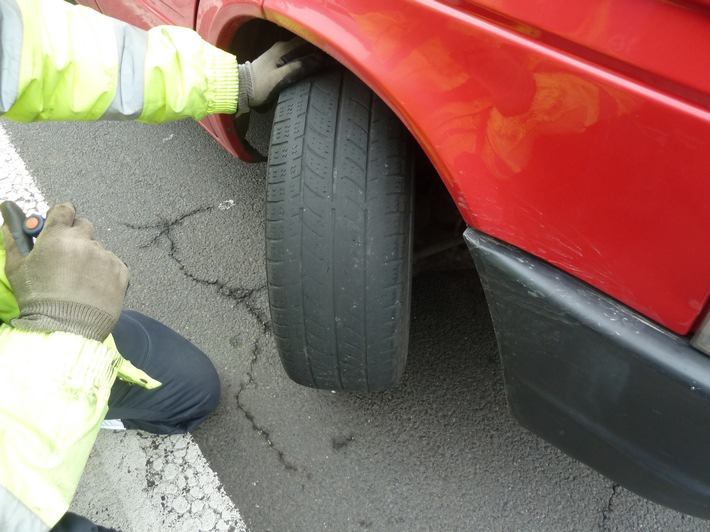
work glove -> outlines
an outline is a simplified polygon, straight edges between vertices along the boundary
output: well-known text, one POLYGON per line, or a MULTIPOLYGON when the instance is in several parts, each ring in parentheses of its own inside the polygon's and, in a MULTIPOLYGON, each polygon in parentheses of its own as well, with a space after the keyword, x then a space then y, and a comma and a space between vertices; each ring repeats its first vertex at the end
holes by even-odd
POLYGON ((10 321, 14 328, 43 332, 65 331, 103 342, 111 332, 120 314, 128 284, 129 275, 127 267, 117 256, 106 250, 96 239, 94 227, 88 220, 76 217, 75 208, 70 204, 59 204, 50 209, 43 229, 37 239, 33 250, 25 257, 20 253, 6 225, 2 227, 6 250, 5 272, 18 302, 20 316, 10 321))
POLYGON ((325 55, 300 37, 291 40, 278 42, 256 59, 253 63, 245 62, 238 67, 239 83, 237 110, 237 117, 253 109, 263 107, 271 103, 283 89, 317 70, 323 63, 325 55))

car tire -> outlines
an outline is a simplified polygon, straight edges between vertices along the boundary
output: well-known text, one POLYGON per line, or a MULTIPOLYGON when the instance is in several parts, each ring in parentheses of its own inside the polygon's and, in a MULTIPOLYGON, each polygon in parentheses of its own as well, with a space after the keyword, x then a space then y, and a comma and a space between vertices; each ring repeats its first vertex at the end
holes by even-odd
POLYGON ((268 290, 274 336, 284 369, 290 378, 301 385, 322 389, 357 391, 385 390, 395 385, 403 373, 408 349, 411 278, 413 214, 413 170, 411 137, 393 112, 369 88, 347 70, 333 69, 298 83, 281 94, 275 112, 267 171, 266 246, 268 290))

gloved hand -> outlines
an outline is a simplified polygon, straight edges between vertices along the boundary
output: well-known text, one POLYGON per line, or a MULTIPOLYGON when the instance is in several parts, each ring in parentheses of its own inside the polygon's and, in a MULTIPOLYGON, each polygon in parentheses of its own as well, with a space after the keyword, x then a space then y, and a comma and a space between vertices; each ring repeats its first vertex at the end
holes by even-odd
POLYGON ((6 250, 6 260, 5 271, 18 303, 21 315, 10 322, 15 328, 43 332, 64 331, 80 335, 93 340, 103 341, 111 332, 120 314, 128 284, 128 269, 119 258, 107 250, 96 240, 94 227, 88 220, 76 217, 75 208, 70 204, 59 204, 50 209, 43 229, 36 241, 34 249, 25 258, 19 251, 6 225, 2 227, 6 250))
POLYGON ((287 41, 277 42, 252 63, 248 62, 239 65, 239 86, 237 108, 237 116, 247 113, 253 108, 262 107, 272 102, 281 90, 310 74, 317 70, 323 63, 325 55, 300 37, 287 41))

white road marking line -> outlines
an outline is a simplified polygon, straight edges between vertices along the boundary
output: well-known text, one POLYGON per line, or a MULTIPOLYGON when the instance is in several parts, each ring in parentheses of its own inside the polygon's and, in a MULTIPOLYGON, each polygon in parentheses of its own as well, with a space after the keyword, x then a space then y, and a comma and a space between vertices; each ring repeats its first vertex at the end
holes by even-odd
POLYGON ((0 126, 0 200, 13 200, 27 213, 47 214, 48 206, 21 158, 15 151, 5 130, 0 126))
MULTIPOLYGON (((71 510, 100 524, 129 532, 140 532, 152 530, 169 530, 179 532, 213 531, 246 532, 246 527, 237 509, 225 493, 217 476, 190 435, 174 436, 156 436, 134 431, 115 432, 101 431, 73 502, 71 510)), ((28 213, 47 213, 48 206, 26 166, 15 150, 7 133, 0 123, 0 200, 14 200, 28 213)))
POLYGON ((102 525, 116 528, 124 532, 165 531, 183 532, 212 531, 246 532, 246 527, 238 511, 226 495, 216 474, 210 467, 190 435, 170 436, 159 436, 133 431, 101 431, 72 504, 72 511, 85 516, 102 525))

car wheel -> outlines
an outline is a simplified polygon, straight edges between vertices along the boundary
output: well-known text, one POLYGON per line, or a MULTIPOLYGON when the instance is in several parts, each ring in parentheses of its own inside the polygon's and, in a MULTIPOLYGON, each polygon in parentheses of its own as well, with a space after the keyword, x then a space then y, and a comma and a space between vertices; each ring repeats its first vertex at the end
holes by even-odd
POLYGON ((369 88, 349 72, 336 68, 303 81, 281 93, 275 113, 268 161, 266 243, 268 289, 274 336, 285 371, 297 383, 315 388, 360 391, 384 390, 395 386, 404 369, 408 346, 411 281, 413 207, 412 139, 397 117, 369 88))

